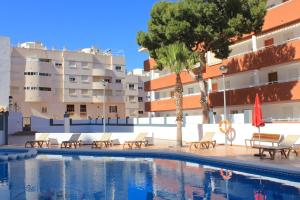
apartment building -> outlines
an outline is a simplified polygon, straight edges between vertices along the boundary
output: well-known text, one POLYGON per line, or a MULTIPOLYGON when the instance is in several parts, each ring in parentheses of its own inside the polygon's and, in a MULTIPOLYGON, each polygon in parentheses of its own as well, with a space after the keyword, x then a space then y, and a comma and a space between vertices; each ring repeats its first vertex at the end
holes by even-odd
MULTIPOLYGON (((256 35, 248 35, 244 37, 230 46, 231 52, 230 56, 226 59, 222 60, 216 59, 212 53, 208 52, 206 56, 207 60, 207 64, 203 74, 208 83, 209 101, 211 111, 210 116, 223 115, 223 91, 226 90, 227 110, 228 114, 246 113, 252 110, 254 101, 255 93, 259 94, 262 104, 264 119, 272 121, 300 121, 300 11, 300 0, 269 0, 267 4, 268 8, 263 27, 262 32, 256 35), (219 68, 223 65, 227 66, 228 71, 225 75, 225 88, 222 82, 222 73, 219 68)), ((149 72, 151 80, 145 83, 145 90, 149 92, 151 100, 146 103, 146 110, 155 116, 162 116, 175 115, 175 106, 174 93, 175 75, 167 71, 160 71, 155 69, 155 61, 150 58, 144 62, 144 69, 149 72)), ((201 115, 201 109, 198 83, 194 81, 190 75, 185 72, 181 74, 184 90, 183 110, 186 115, 201 115)))
POLYGON ((1 53, 0 67, 1 71, 1 103, 2 107, 9 107, 10 111, 22 112, 24 116, 37 116, 56 119, 62 119, 66 111, 74 119, 78 119, 101 118, 105 112, 107 117, 113 118, 120 117, 125 117, 125 108, 123 83, 126 75, 125 70, 125 60, 124 56, 102 51, 94 47, 82 49, 79 51, 57 50, 49 50, 39 42, 29 42, 23 43, 15 47, 11 47, 10 39, 5 37, 0 37, 1 53), (103 104, 105 106, 103 111, 103 104))
POLYGON ((125 78, 125 94, 126 98, 125 100, 126 116, 131 117, 143 117, 147 116, 147 112, 145 112, 145 103, 147 99, 147 92, 144 91, 144 83, 149 80, 149 78, 148 73, 145 73, 143 69, 135 69, 131 72, 127 73, 126 77, 125 78))

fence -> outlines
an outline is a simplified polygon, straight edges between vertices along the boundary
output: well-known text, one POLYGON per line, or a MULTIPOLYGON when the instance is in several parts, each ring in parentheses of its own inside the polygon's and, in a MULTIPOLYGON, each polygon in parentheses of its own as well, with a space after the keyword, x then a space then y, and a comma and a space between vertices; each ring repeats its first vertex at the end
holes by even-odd
MULTIPOLYGON (((176 141, 176 117, 153 117, 151 118, 136 118, 130 119, 106 120, 106 132, 112 132, 115 137, 124 140, 132 137, 140 132, 148 132, 148 136, 150 136, 155 140, 176 141)), ((190 141, 195 141, 202 137, 205 132, 210 131, 214 131, 216 134, 215 138, 219 144, 225 142, 225 135, 219 131, 218 124, 200 124, 202 120, 200 116, 185 116, 183 123, 183 140, 187 142, 190 141)), ((44 132, 53 133, 60 140, 63 138, 68 140, 69 135, 65 133, 64 120, 51 120, 33 116, 31 119, 31 129, 38 132, 44 132)), ((95 135, 103 132, 103 120, 71 120, 69 133, 83 133, 85 138, 93 138, 95 135)), ((233 134, 232 144, 237 145, 244 145, 244 140, 251 137, 253 133, 258 131, 256 127, 254 127, 250 124, 237 123, 233 123, 233 134)), ((272 133, 277 133, 285 135, 288 134, 300 134, 298 131, 300 128, 300 123, 270 123, 261 128, 261 132, 272 133)), ((18 129, 22 130, 22 126, 18 126, 16 120, 22 121, 22 117, 20 120, 20 115, 14 115, 14 117, 10 116, 9 127, 9 133, 18 129)))

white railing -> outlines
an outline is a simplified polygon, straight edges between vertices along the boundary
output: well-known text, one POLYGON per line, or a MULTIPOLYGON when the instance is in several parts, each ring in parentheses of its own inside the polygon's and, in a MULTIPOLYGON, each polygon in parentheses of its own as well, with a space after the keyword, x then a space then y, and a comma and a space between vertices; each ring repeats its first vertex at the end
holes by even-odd
MULTIPOLYGON (((259 87, 268 85, 273 84, 280 83, 284 83, 294 81, 300 80, 300 76, 292 78, 289 79, 286 79, 282 80, 282 79, 275 82, 264 82, 256 84, 239 84, 239 86, 226 88, 226 91, 242 89, 247 88, 259 87)), ((225 91, 223 87, 222 89, 220 89, 216 91, 210 91, 210 93, 221 92, 225 91)))
MULTIPOLYGON (((175 99, 175 95, 174 93, 174 97, 169 96, 160 98, 156 98, 153 100, 162 100, 175 99)), ((200 95, 202 93, 198 92, 196 93, 188 94, 184 94, 183 97, 194 96, 200 95)))
POLYGON ((251 50, 242 52, 237 54, 231 55, 226 59, 230 59, 234 57, 240 56, 251 53, 263 50, 267 48, 279 46, 287 43, 293 41, 298 40, 300 39, 299 35, 298 37, 295 37, 291 39, 285 40, 281 42, 277 43, 273 43, 275 44, 268 46, 264 46, 259 48, 258 47, 256 51, 251 50))

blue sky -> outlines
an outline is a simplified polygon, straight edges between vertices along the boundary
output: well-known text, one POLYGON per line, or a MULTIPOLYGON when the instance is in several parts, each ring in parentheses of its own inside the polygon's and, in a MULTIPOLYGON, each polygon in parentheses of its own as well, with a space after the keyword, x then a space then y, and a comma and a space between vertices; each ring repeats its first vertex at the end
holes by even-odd
POLYGON ((114 51, 123 50, 126 57, 126 66, 128 70, 143 66, 143 61, 149 56, 145 53, 139 53, 136 41, 136 33, 141 30, 147 30, 147 22, 150 18, 150 12, 152 7, 157 0, 2 0, 0 11, 0 35, 9 36, 13 44, 29 41, 41 41, 50 49, 53 47, 57 49, 61 49, 65 46, 67 49, 74 50, 87 47, 94 45, 102 49, 111 49, 114 51))

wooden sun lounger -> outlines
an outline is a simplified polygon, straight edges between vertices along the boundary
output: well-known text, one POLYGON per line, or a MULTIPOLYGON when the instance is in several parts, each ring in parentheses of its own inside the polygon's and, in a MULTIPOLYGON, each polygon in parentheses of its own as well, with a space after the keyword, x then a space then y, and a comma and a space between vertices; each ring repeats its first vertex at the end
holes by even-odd
POLYGON ((204 148, 209 149, 210 145, 214 148, 216 145, 216 140, 213 140, 213 138, 215 134, 215 132, 206 132, 202 139, 198 141, 190 142, 189 145, 189 149, 191 152, 192 148, 197 149, 199 149, 204 148))
POLYGON ((276 153, 279 152, 281 153, 281 156, 283 156, 286 158, 288 158, 290 154, 291 150, 292 151, 296 154, 296 157, 298 154, 294 147, 295 144, 300 137, 300 135, 287 135, 286 138, 284 138, 282 142, 277 145, 279 146, 272 146, 256 145, 252 147, 255 148, 259 149, 259 152, 261 159, 264 158, 263 152, 268 152, 272 161, 273 159, 274 161, 276 153))
POLYGON ((33 148, 37 147, 42 148, 45 143, 48 148, 49 148, 50 144, 50 141, 48 137, 50 135, 47 133, 39 133, 39 136, 35 139, 37 140, 26 141, 25 146, 25 148, 33 148))
POLYGON ((79 140, 81 134, 73 134, 69 140, 67 141, 62 141, 61 146, 61 148, 72 148, 72 147, 76 148, 81 146, 82 142, 83 141, 79 140))
POLYGON ((130 141, 125 141, 123 145, 123 149, 127 148, 126 147, 127 145, 129 149, 131 149, 135 146, 137 148, 141 148, 141 147, 143 143, 146 147, 148 145, 148 141, 144 138, 146 137, 148 133, 142 132, 140 133, 139 133, 135 139, 130 141))
POLYGON ((245 144, 248 149, 249 145, 251 147, 253 147, 257 145, 257 143, 261 142, 265 143, 269 143, 273 146, 277 146, 282 139, 282 135, 278 134, 270 133, 253 133, 251 139, 245 139, 245 144))
POLYGON ((111 138, 110 140, 112 133, 104 133, 100 139, 100 140, 93 141, 92 144, 92 148, 98 148, 102 149, 100 148, 104 147, 106 148, 113 145, 111 138))

